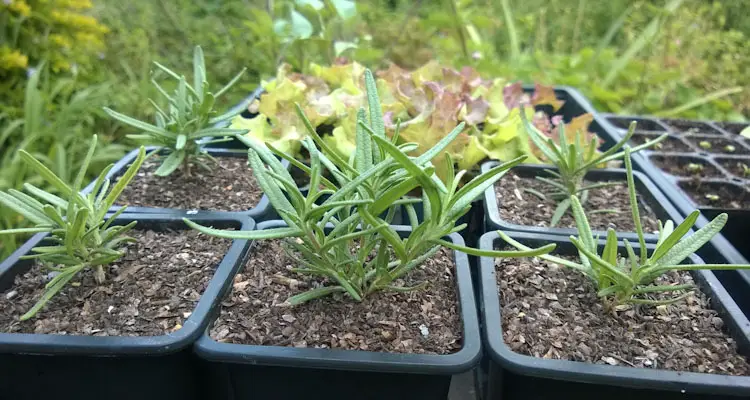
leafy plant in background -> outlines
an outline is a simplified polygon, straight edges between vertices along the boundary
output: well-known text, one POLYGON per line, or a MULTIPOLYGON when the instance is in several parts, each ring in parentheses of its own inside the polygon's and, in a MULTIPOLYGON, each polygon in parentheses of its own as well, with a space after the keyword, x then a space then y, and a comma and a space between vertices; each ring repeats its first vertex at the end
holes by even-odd
POLYGON ((273 30, 279 43, 276 55, 276 67, 283 62, 291 63, 297 71, 308 72, 307 67, 312 63, 334 64, 337 58, 347 54, 351 54, 359 47, 361 34, 356 31, 355 18, 357 14, 357 6, 354 0, 295 0, 287 2, 280 2, 281 12, 273 11, 273 6, 269 7, 268 11, 273 21, 273 30))
MULTIPOLYGON (((41 64, 26 82, 22 114, 19 118, 0 113, 0 190, 16 189, 20 191, 25 181, 57 194, 56 188, 49 185, 37 174, 27 168, 20 158, 20 151, 24 150, 43 163, 65 182, 72 182, 77 171, 81 170, 84 157, 89 149, 87 144, 95 122, 95 115, 91 115, 91 110, 100 108, 105 100, 108 87, 104 85, 92 86, 84 90, 75 90, 75 81, 67 79, 51 80, 46 67, 41 64)), ((102 140, 91 160, 91 169, 98 171, 109 163, 117 160, 125 154, 125 146, 102 140)), ((0 209, 0 230, 23 226, 29 222, 11 209, 4 207, 0 209)), ((25 235, 0 235, 0 258, 7 256, 15 249, 16 245, 25 235)))
POLYGON ((2 230, 0 235, 40 233, 45 232, 50 233, 44 246, 38 246, 31 249, 35 254, 23 257, 27 259, 38 259, 48 269, 56 273, 55 277, 46 284, 45 291, 37 302, 20 320, 25 320, 32 317, 73 278, 81 271, 87 268, 93 268, 95 280, 101 284, 106 278, 104 266, 118 259, 124 254, 118 247, 132 239, 121 235, 135 227, 135 221, 123 226, 112 226, 113 220, 127 208, 121 208, 109 218, 104 218, 120 194, 137 172, 145 157, 145 149, 141 147, 138 156, 114 186, 110 187, 110 180, 105 177, 114 165, 111 164, 101 172, 90 193, 85 195, 78 192, 85 178, 87 170, 96 150, 97 139, 94 135, 82 165, 72 185, 67 184, 28 152, 22 150, 18 153, 24 162, 58 192, 60 197, 29 183, 24 184, 24 189, 28 194, 12 189, 0 193, 0 203, 22 215, 34 225, 33 227, 2 230))
MULTIPOLYGON (((294 272, 330 280, 331 284, 293 296, 287 301, 297 304, 341 291, 357 301, 379 290, 408 291, 418 289, 426 283, 411 287, 396 286, 393 282, 411 271, 443 247, 475 255, 504 257, 541 254, 551 251, 552 245, 520 252, 484 251, 455 244, 442 239, 448 234, 462 230, 466 225, 455 226, 456 221, 470 209, 472 201, 497 180, 512 166, 522 161, 523 157, 501 165, 475 178, 459 189, 458 183, 465 170, 455 175, 451 171, 445 184, 434 174, 435 169, 430 160, 449 146, 463 130, 463 123, 456 127, 435 145, 416 158, 406 155, 417 148, 415 143, 396 144, 400 131, 398 126, 393 138, 387 138, 382 108, 373 75, 367 70, 365 77, 369 110, 369 122, 364 107, 357 112, 356 153, 346 161, 319 136, 299 105, 295 108, 310 134, 302 141, 310 155, 310 167, 306 166, 270 145, 247 139, 249 162, 259 183, 288 227, 253 231, 226 231, 209 228, 185 220, 191 227, 215 236, 257 240, 264 239, 294 238, 286 241, 298 266, 294 272), (296 186, 292 177, 275 156, 287 159, 310 175, 310 189, 306 196, 296 186), (397 205, 405 206, 413 228, 408 238, 402 238, 389 224, 397 205), (401 199, 404 195, 418 187, 422 189, 424 220, 420 223, 417 219, 412 199, 401 199), (332 181, 323 176, 324 168, 332 175, 332 181)), ((444 162, 452 171, 453 163, 449 155, 444 162)))
MULTIPOLYGON (((541 131, 550 135, 555 131, 548 114, 542 111, 535 111, 534 106, 546 106, 555 111, 562 106, 551 87, 537 85, 533 95, 525 94, 520 83, 508 83, 505 79, 485 80, 474 70, 468 67, 458 71, 431 62, 411 72, 394 65, 378 73, 377 86, 381 93, 387 136, 393 136, 398 119, 402 121, 400 135, 400 142, 414 142, 419 145, 415 154, 422 154, 440 141, 447 131, 460 122, 466 122, 464 131, 433 161, 441 178, 446 178, 448 171, 443 160, 448 153, 461 169, 470 169, 486 157, 507 161, 525 154, 532 163, 544 155, 534 153, 521 122, 519 103, 530 103, 522 109, 541 131)), ((264 93, 248 108, 257 115, 249 118, 238 116, 232 121, 231 128, 248 129, 247 137, 262 142, 270 143, 282 151, 297 154, 301 142, 307 135, 303 121, 292 110, 294 103, 299 103, 315 129, 331 132, 323 138, 344 159, 348 159, 356 150, 356 108, 365 104, 366 98, 363 82, 364 67, 356 62, 325 67, 314 64, 310 66, 310 74, 293 73, 290 64, 280 67, 276 79, 263 83, 264 93)), ((587 132, 591 117, 585 114, 570 122, 570 128, 587 132)))
MULTIPOLYGON (((618 152, 630 139, 636 130, 636 121, 632 122, 625 136, 608 150, 602 153, 597 153, 598 141, 594 136, 587 142, 580 131, 573 132, 572 139, 567 135, 563 124, 558 127, 559 139, 557 143, 542 133, 522 115, 523 120, 529 136, 534 144, 556 168, 545 170, 550 177, 537 176, 536 179, 546 183, 555 189, 548 195, 553 199, 559 202, 551 221, 550 225, 555 226, 571 205, 571 196, 581 196, 581 202, 585 203, 590 190, 607 187, 620 184, 616 182, 602 182, 585 185, 584 180, 587 173, 598 166, 605 165, 609 162, 620 159, 624 156, 627 150, 618 152)), ((633 148, 632 153, 655 145, 668 138, 668 133, 633 148)), ((544 194, 536 192, 537 197, 547 198, 544 194)))
POLYGON ((89 70, 100 52, 105 48, 104 35, 108 32, 108 28, 92 17, 85 14, 93 6, 89 0, 7 0, 0 3, 0 112, 6 112, 17 118, 20 111, 11 108, 22 104, 21 92, 28 66, 46 62, 52 72, 57 73, 72 72, 76 74, 78 70, 89 70))
MULTIPOLYGON (((690 284, 673 285, 669 284, 659 284, 658 278, 671 271, 686 271, 704 269, 750 269, 750 265, 710 264, 680 264, 720 231, 727 222, 727 214, 723 213, 690 236, 684 237, 690 231, 700 215, 697 209, 675 228, 673 221, 669 220, 663 225, 659 220, 659 236, 654 250, 649 257, 640 218, 630 156, 631 151, 629 146, 625 146, 624 153, 631 209, 640 247, 640 256, 636 253, 628 241, 624 239, 624 245, 627 251, 626 256, 618 255, 618 240, 614 229, 608 228, 606 243, 600 255, 598 251, 598 238, 594 237, 580 201, 575 194, 570 197, 579 237, 571 236, 571 240, 578 250, 580 259, 579 263, 548 254, 538 256, 544 259, 576 270, 588 277, 595 284, 598 296, 602 298, 610 310, 615 311, 625 305, 640 304, 655 305, 670 304, 686 298, 694 287, 690 284)), ((501 238, 512 246, 522 251, 529 251, 526 246, 510 238, 504 232, 498 232, 501 238)))
MULTIPOLYGON (((144 133, 128 135, 129 138, 140 141, 145 144, 158 146, 167 151, 168 155, 154 173, 159 176, 168 176, 180 166, 185 175, 190 176, 190 166, 194 163, 201 167, 208 168, 203 161, 212 157, 202 150, 196 141, 206 138, 224 137, 230 135, 245 133, 244 130, 216 127, 212 126, 228 120, 241 111, 231 111, 225 115, 216 116, 214 105, 216 98, 220 97, 238 81, 244 72, 244 69, 228 83, 214 94, 209 90, 203 53, 199 45, 194 49, 193 72, 193 85, 188 84, 184 76, 180 76, 166 67, 155 62, 156 66, 179 82, 172 96, 153 79, 153 84, 168 101, 168 110, 163 110, 155 101, 149 100, 157 111, 155 125, 124 115, 105 107, 105 112, 115 119, 138 129, 144 133)), ((204 143, 212 143, 225 139, 214 139, 204 143)))

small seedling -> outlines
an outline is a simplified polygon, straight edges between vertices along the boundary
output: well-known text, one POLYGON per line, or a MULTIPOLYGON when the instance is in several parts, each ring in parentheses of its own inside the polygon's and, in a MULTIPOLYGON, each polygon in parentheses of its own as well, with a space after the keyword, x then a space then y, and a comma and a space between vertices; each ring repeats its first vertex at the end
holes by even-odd
MULTIPOLYGON (((659 220, 659 229, 658 240, 650 256, 648 253, 636 197, 629 147, 625 147, 625 160, 632 217, 636 228, 640 250, 639 257, 627 240, 623 240, 626 251, 625 256, 618 254, 618 240, 614 229, 608 228, 606 242, 600 255, 598 248, 598 238, 594 237, 584 210, 576 195, 570 197, 579 237, 571 236, 571 240, 579 252, 580 262, 575 262, 548 254, 538 256, 544 259, 579 271, 589 278, 596 286, 598 296, 603 299, 607 308, 613 312, 633 304, 659 305, 670 304, 687 298, 695 287, 690 284, 673 285, 656 283, 657 278, 670 271, 686 271, 704 269, 723 270, 750 269, 750 265, 708 264, 682 264, 688 257, 719 233, 728 220, 727 214, 723 213, 690 236, 684 236, 692 229, 700 214, 697 210, 691 213, 682 223, 675 227, 673 221, 669 220, 663 225, 659 220)), ((529 250, 526 246, 512 239, 502 232, 498 231, 499 236, 510 245, 520 250, 529 250)))
POLYGON ((734 153, 736 151, 736 147, 733 145, 727 145, 724 147, 724 151, 728 153, 734 153))
POLYGON ((118 247, 133 239, 122 235, 135 226, 135 221, 123 226, 111 226, 115 218, 125 211, 125 206, 105 220, 106 215, 128 183, 133 179, 145 158, 145 150, 142 146, 135 160, 110 190, 110 181, 106 176, 113 167, 113 163, 101 172, 89 194, 78 193, 96 148, 97 139, 94 135, 88 152, 72 186, 66 183, 27 152, 20 150, 20 156, 24 162, 60 193, 59 197, 28 183, 24 183, 24 190, 32 196, 13 189, 0 193, 0 202, 22 215, 35 225, 30 228, 0 230, 0 235, 9 234, 49 232, 46 244, 32 249, 35 254, 23 257, 23 259, 37 259, 57 275, 46 284, 44 293, 33 307, 19 319, 24 320, 31 318, 54 296, 81 271, 93 267, 95 280, 101 284, 106 278, 104 267, 120 258, 124 254, 118 247))
POLYGON ((720 200, 720 196, 715 194, 706 194, 705 197, 708 200, 712 202, 716 202, 720 200))
POLYGON ((365 74, 369 112, 369 123, 364 107, 357 114, 356 137, 356 153, 346 161, 319 136, 298 104, 297 113, 310 134, 301 141, 310 154, 310 167, 269 145, 242 137, 249 147, 248 156, 252 170, 271 203, 288 226, 283 228, 251 231, 223 231, 202 226, 186 220, 187 225, 211 235, 252 240, 285 238, 289 255, 295 262, 294 272, 327 280, 325 285, 289 298, 288 302, 293 305, 338 292, 358 301, 379 290, 408 291, 423 287, 427 282, 409 288, 396 284, 397 280, 416 268, 443 247, 478 256, 506 257, 548 253, 553 246, 519 252, 502 252, 476 249, 445 241, 445 236, 465 228, 466 224, 456 226, 456 221, 470 209, 472 201, 499 180, 510 167, 521 162, 525 155, 500 165, 476 177, 459 189, 459 183, 466 170, 454 174, 452 157, 446 156, 445 166, 449 171, 445 184, 437 175, 431 160, 443 152, 463 130, 464 124, 460 124, 434 146, 415 158, 406 154, 417 149, 416 143, 396 144, 400 133, 397 127, 393 139, 386 136, 381 106, 372 74, 368 69, 365 74), (310 175, 309 191, 305 194, 296 186, 292 177, 276 156, 286 159, 310 175), (398 205, 406 208, 412 230, 408 237, 402 238, 389 223, 398 205), (422 190, 423 220, 419 222, 414 206, 416 200, 403 197, 417 187, 422 190), (324 177, 324 168, 330 172, 331 180, 324 177))
POLYGON ((701 147, 703 149, 708 150, 712 148, 712 144, 708 141, 700 141, 699 143, 699 147, 701 147))
POLYGON ((746 166, 748 165, 743 163, 738 163, 739 166, 742 170, 743 177, 748 178, 746 177, 750 177, 750 167, 746 166))
MULTIPOLYGON (((581 131, 575 132, 574 139, 571 143, 565 133, 564 124, 559 124, 559 145, 534 127, 522 111, 521 117, 531 140, 551 163, 555 166, 556 170, 545 170, 551 177, 536 177, 537 179, 550 185, 555 189, 549 194, 552 199, 559 202, 551 221, 550 225, 555 227, 570 207, 570 195, 580 195, 584 202, 588 195, 588 191, 620 184, 619 182, 601 182, 588 185, 584 185, 584 178, 589 171, 599 166, 623 157, 624 152, 618 152, 632 137, 636 128, 636 121, 632 122, 625 136, 604 153, 597 154, 597 139, 593 137, 590 143, 583 143, 581 131)), ((653 146, 667 139, 668 134, 664 134, 655 139, 646 142, 633 148, 631 152, 636 152, 653 146)))
POLYGON ((686 167, 687 171, 694 174, 702 172, 704 168, 704 165, 697 163, 689 163, 686 167))
POLYGON ((245 133, 248 131, 214 126, 225 122, 241 112, 241 108, 216 117, 215 101, 232 87, 244 73, 244 69, 222 88, 215 93, 210 92, 207 80, 204 56, 200 46, 195 46, 193 60, 193 85, 188 84, 185 77, 156 62, 154 64, 172 78, 179 82, 172 96, 153 79, 151 81, 157 89, 168 101, 168 110, 163 110, 154 100, 148 99, 156 110, 156 124, 151 124, 125 115, 105 107, 104 111, 113 118, 138 129, 143 132, 126 136, 147 145, 158 146, 168 155, 154 173, 158 176, 168 176, 181 166, 186 177, 191 175, 190 164, 195 164, 201 168, 208 169, 207 161, 216 161, 202 149, 197 142, 201 139, 222 137, 220 139, 206 140, 203 145, 230 140, 228 136, 245 133))

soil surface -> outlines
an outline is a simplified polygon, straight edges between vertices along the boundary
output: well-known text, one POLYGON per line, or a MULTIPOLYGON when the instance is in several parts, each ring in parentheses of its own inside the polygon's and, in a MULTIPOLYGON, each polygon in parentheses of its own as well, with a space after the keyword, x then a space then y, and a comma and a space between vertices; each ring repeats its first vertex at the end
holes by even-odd
MULTIPOLYGON (((495 186, 495 191, 501 218, 506 221, 518 225, 548 227, 558 203, 551 199, 544 200, 523 189, 533 189, 542 193, 549 193, 553 190, 551 186, 532 177, 524 177, 509 171, 495 186)), ((589 191, 588 201, 583 205, 592 229, 605 230, 610 227, 622 232, 635 232, 630 209, 627 183, 623 181, 618 185, 589 191), (590 213, 595 210, 619 210, 615 213, 590 213)), ((642 223, 645 232, 658 232, 658 219, 649 205, 638 194, 642 223)), ((576 228, 575 222, 570 209, 555 227, 568 228, 576 228)), ((586 181, 585 184, 590 184, 595 182, 586 181)))
POLYGON ((687 138, 686 140, 690 141, 699 151, 703 151, 711 153, 733 155, 750 154, 750 150, 745 147, 741 144, 732 140, 724 139, 696 138, 687 138), (707 142, 710 146, 706 146, 705 142, 707 142))
POLYGON ((462 329, 455 285, 455 266, 451 253, 443 249, 406 277, 402 283, 406 285, 430 282, 425 289, 405 293, 379 292, 366 297, 362 302, 357 302, 341 293, 317 299, 292 307, 286 304, 287 298, 323 284, 288 270, 296 264, 285 253, 282 242, 277 240, 267 240, 257 243, 243 270, 235 278, 232 292, 224 299, 220 315, 210 331, 210 336, 218 341, 242 344, 269 345, 293 347, 332 348, 399 353, 449 354, 462 348, 462 329))
MULTIPOLYGON (((534 257, 534 259, 497 259, 497 285, 500 296, 504 340, 514 352, 542 358, 571 360, 590 363, 732 375, 750 375, 750 366, 747 359, 737 353, 737 344, 723 329, 724 324, 718 313, 712 309, 706 295, 698 291, 684 301, 668 306, 643 306, 617 312, 616 316, 606 310, 592 283, 579 272, 534 257)), ((659 279, 658 284, 682 284, 693 283, 692 277, 687 273, 674 272, 659 279)))
POLYGON ((723 129, 730 133, 738 135, 747 127, 750 126, 750 125, 739 123, 725 123, 717 122, 718 125, 723 129))
POLYGON ((230 245, 232 240, 210 237, 193 230, 162 232, 133 230, 128 233, 138 241, 127 245, 127 252, 121 259, 106 270, 107 280, 101 285, 95 283, 92 270, 84 270, 53 298, 32 319, 22 322, 17 319, 33 306, 42 293, 49 276, 48 272, 37 263, 26 273, 17 276, 13 287, 0 295, 0 331, 5 332, 105 336, 159 336, 178 330, 193 310, 230 245))
POLYGON ((119 197, 118 203, 134 206, 229 211, 246 211, 257 205, 263 193, 247 163, 246 157, 216 157, 218 165, 210 164, 210 172, 196 167, 189 178, 179 169, 169 176, 161 177, 152 174, 160 165, 155 159, 145 162, 136 176, 119 197))
POLYGON ((693 121, 687 120, 670 120, 665 122, 677 133, 689 135, 721 135, 721 132, 704 123, 700 122, 693 121))
MULTIPOLYGON (((691 152, 692 148, 677 137, 670 136, 661 142, 645 150, 665 152, 691 152)), ((652 140, 656 139, 660 136, 658 135, 634 134, 631 138, 631 145, 640 145, 652 140)))
POLYGON ((713 177, 723 178, 724 174, 718 169, 702 158, 686 156, 652 155, 649 157, 655 166, 668 173, 675 176, 708 178, 713 177))
POLYGON ((690 196, 693 201, 702 206, 737 209, 750 209, 750 194, 742 187, 732 184, 720 182, 702 182, 698 180, 684 180, 677 184, 690 196), (713 197, 718 195, 718 198, 713 197))
POLYGON ((735 158, 715 158, 715 161, 735 176, 735 177, 743 179, 750 179, 750 169, 747 173, 746 170, 743 166, 750 168, 750 158, 743 158, 739 159, 735 158))

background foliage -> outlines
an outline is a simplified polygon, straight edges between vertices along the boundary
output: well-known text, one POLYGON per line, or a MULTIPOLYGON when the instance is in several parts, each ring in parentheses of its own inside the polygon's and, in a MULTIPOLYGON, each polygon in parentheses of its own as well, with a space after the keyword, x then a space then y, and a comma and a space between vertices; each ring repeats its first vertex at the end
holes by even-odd
MULTIPOLYGON (((742 120, 750 114, 750 92, 745 74, 750 68, 750 20, 744 0, 611 0, 375 0, 354 2, 345 0, 165 0, 136 1, 100 0, 0 0, 0 190, 17 186, 31 176, 13 158, 20 148, 43 156, 43 161, 59 175, 69 177, 85 154, 87 140, 96 132, 102 141, 94 160, 99 165, 120 157, 133 144, 124 142, 125 133, 135 133, 105 117, 102 106, 146 120, 154 117, 146 99, 157 96, 149 81, 159 73, 151 69, 154 59, 166 65, 190 67, 193 45, 203 45, 208 73, 217 82, 227 82, 237 70, 247 66, 249 72, 218 106, 222 109, 236 103, 257 86, 260 79, 274 76, 281 61, 303 71, 312 62, 325 65, 342 56, 376 69, 393 62, 412 69, 434 59, 457 68, 469 64, 484 76, 576 86, 602 111, 675 116, 721 120, 742 120)), ((5 209, 0 210, 0 229, 22 224, 18 216, 5 209)), ((0 259, 16 246, 13 240, 0 243, 0 259)))

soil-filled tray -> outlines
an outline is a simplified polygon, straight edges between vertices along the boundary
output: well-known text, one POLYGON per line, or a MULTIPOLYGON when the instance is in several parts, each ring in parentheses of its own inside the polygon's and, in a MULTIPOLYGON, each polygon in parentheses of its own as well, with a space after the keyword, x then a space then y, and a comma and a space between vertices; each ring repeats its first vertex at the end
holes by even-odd
MULTIPOLYGON (((549 225, 558 203, 551 198, 543 199, 527 189, 542 193, 549 193, 551 188, 547 184, 536 179, 537 176, 547 177, 548 166, 522 165, 512 169, 491 188, 485 191, 486 223, 488 230, 497 229, 526 232, 547 233, 567 236, 576 234, 575 222, 569 210, 556 227, 550 228, 549 225)), ((623 237, 633 241, 637 241, 630 208, 625 171, 621 169, 600 169, 591 171, 585 179, 589 182, 620 182, 620 185, 590 191, 584 207, 589 213, 589 218, 593 230, 602 237, 606 237, 606 231, 610 226, 623 237)), ((654 233, 658 231, 658 220, 665 222, 668 218, 679 222, 681 218, 679 213, 645 175, 635 171, 634 176, 644 230, 647 241, 656 241, 657 237, 654 233)), ((484 172, 497 164, 492 161, 482 165, 484 172)))
MULTIPOLYGON (((83 270, 30 320, 18 321, 19 317, 34 304, 51 275, 34 261, 19 259, 33 247, 44 243, 45 234, 36 235, 0 265, 0 376, 0 397, 11 399, 61 398, 66 399, 106 398, 111 399, 197 399, 197 365, 189 348, 209 323, 208 314, 220 298, 250 245, 247 241, 208 237, 187 228, 182 220, 171 215, 151 214, 123 214, 114 223, 121 224, 139 221, 130 235, 137 242, 128 244, 123 257, 105 269, 106 279, 101 285, 96 283, 90 270, 83 270)), ((255 223, 249 218, 242 220, 228 215, 212 214, 210 218, 194 216, 200 223, 236 229, 252 229, 255 223)))
MULTIPOLYGON (((467 255, 451 251, 441 251, 403 281, 426 280, 432 283, 421 293, 375 293, 359 303, 343 296, 322 298, 293 307, 284 303, 289 295, 300 293, 311 287, 288 270, 294 263, 284 252, 277 240, 253 244, 243 268, 234 278, 232 292, 224 298, 211 326, 195 346, 197 354, 205 360, 206 387, 214 398, 337 399, 351 398, 353 392, 358 399, 446 399, 452 375, 470 370, 478 362, 480 354, 478 325, 467 255), (330 390, 330 382, 336 382, 337 390, 330 390)), ((286 226, 281 220, 259 224, 259 229, 286 226)), ((458 234, 447 237, 456 243, 464 243, 458 234)), ((409 235, 409 227, 396 227, 400 234, 409 235)))
MULTIPOLYGON (((693 150, 689 144, 677 135, 669 135, 665 140, 654 145, 652 149, 646 149, 642 151, 653 151, 669 153, 674 152, 684 152, 693 150)), ((636 131, 631 138, 629 144, 633 147, 640 145, 652 140, 657 139, 660 135, 659 133, 636 131)))
MULTIPOLYGON (((485 325, 483 332, 491 361, 486 399, 513 399, 536 400, 553 398, 561 393, 576 399, 625 398, 654 399, 738 399, 750 396, 750 367, 746 357, 750 348, 750 323, 711 271, 700 270, 689 273, 674 273, 662 277, 664 283, 694 283, 698 288, 694 294, 680 303, 664 307, 642 307, 619 311, 616 316, 605 310, 592 284, 578 272, 540 259, 503 259, 481 258, 481 294, 485 325)), ((511 233, 512 238, 532 247, 551 242, 558 243, 556 254, 563 257, 577 255, 575 247, 566 240, 547 235, 511 233)), ((496 232, 482 236, 481 247, 485 249, 505 247, 496 232)), ((703 263, 695 254, 689 261, 694 264, 703 263)))
MULTIPOLYGON (((261 220, 273 218, 276 214, 256 181, 252 171, 247 165, 247 157, 246 152, 223 149, 207 149, 207 153, 217 160, 217 164, 209 163, 211 169, 207 171, 196 167, 188 177, 179 170, 166 177, 160 177, 153 174, 158 165, 159 154, 152 155, 143 165, 137 174, 121 195, 113 211, 124 205, 128 206, 127 213, 171 213, 183 216, 199 213, 222 212, 228 211, 243 212, 254 219, 261 220)), ((122 174, 137 156, 137 150, 133 150, 115 164, 106 177, 115 180, 122 174)), ((88 192, 93 186, 93 182, 82 191, 88 192)), ((287 167, 289 162, 283 161, 287 167)), ((155 151, 155 147, 148 150, 155 151)))
POLYGON ((740 136, 742 131, 750 126, 750 124, 746 123, 719 122, 718 122, 716 122, 715 125, 722 130, 731 137, 733 137, 742 142, 750 145, 750 140, 744 136, 740 136))
MULTIPOLYGON (((605 115, 612 134, 621 138, 627 131, 616 125, 628 120, 647 121, 651 125, 664 126, 664 131, 688 144, 692 150, 685 152, 644 151, 633 155, 633 161, 636 169, 647 174, 684 216, 697 209, 706 217, 698 220, 697 227, 702 227, 711 218, 725 212, 730 217, 721 235, 714 236, 709 245, 699 251, 699 255, 712 263, 746 263, 750 255, 750 248, 747 244, 747 238, 750 233, 750 212, 747 192, 750 188, 750 179, 746 179, 743 165, 750 157, 741 155, 746 151, 748 141, 739 134, 746 124, 723 123, 700 121, 675 120, 605 115), (727 152, 727 146, 734 146, 734 152, 727 152), (683 164, 688 160, 700 160, 690 162, 683 164), (716 151, 717 146, 722 152, 716 151)), ((717 275, 746 313, 750 314, 750 271, 716 271, 717 275)))

